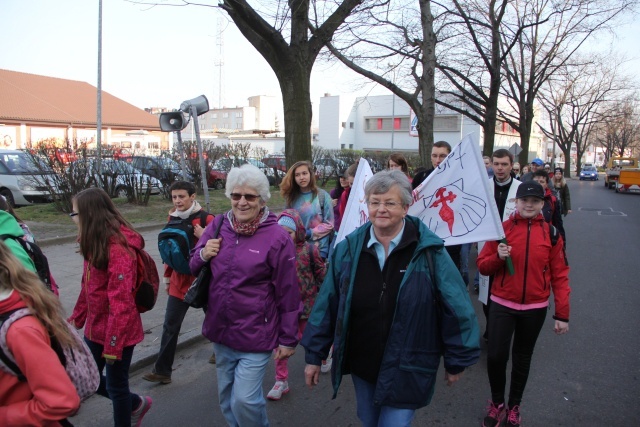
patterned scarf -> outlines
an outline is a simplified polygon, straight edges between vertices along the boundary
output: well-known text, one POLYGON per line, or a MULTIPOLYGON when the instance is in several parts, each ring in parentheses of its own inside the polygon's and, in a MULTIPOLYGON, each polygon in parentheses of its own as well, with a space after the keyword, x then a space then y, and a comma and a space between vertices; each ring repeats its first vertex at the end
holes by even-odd
POLYGON ((232 209, 227 213, 227 217, 232 227, 235 232, 241 235, 251 236, 256 232, 260 224, 265 221, 269 214, 268 206, 264 206, 253 220, 249 222, 240 222, 234 217, 232 209))

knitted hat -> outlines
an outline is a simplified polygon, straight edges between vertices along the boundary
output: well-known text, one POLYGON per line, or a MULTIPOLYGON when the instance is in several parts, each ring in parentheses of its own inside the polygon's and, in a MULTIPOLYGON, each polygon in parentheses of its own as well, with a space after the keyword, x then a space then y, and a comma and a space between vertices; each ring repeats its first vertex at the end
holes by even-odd
POLYGON ((516 199, 518 199, 530 196, 539 198, 540 199, 544 199, 544 190, 542 186, 538 182, 534 181, 525 181, 518 186, 516 194, 516 199))
POLYGON ((296 227, 295 222, 291 217, 284 215, 278 219, 278 224, 281 226, 289 228, 291 230, 296 231, 296 227))
POLYGON ((554 172, 560 172, 561 174, 563 173, 563 169, 560 167, 556 167, 554 170, 554 172))

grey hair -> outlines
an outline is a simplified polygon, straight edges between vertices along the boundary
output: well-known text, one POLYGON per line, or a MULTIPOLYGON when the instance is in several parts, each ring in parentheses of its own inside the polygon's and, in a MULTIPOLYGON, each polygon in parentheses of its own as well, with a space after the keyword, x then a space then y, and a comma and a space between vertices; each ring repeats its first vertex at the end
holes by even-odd
POLYGON ((365 186, 365 200, 368 202, 370 196, 373 195, 387 193, 393 186, 399 186, 401 201, 404 206, 409 206, 413 201, 411 185, 406 175, 402 172, 398 170, 386 170, 377 173, 370 179, 367 182, 365 186))
POLYGON ((253 165, 249 164, 245 164, 239 167, 233 167, 229 173, 228 172, 225 190, 225 196, 229 198, 234 188, 241 186, 247 186, 255 190, 260 196, 265 203, 270 199, 271 195, 269 189, 269 183, 267 177, 260 169, 253 165))

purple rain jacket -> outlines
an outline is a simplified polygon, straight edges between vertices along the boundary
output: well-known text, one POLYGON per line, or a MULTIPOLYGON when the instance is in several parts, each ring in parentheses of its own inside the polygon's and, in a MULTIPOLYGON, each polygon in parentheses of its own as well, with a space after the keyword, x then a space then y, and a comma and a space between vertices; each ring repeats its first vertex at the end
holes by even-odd
POLYGON ((269 352, 279 346, 294 347, 298 344, 297 333, 301 300, 296 271, 295 247, 289 235, 278 223, 274 214, 270 212, 252 236, 239 235, 232 229, 227 212, 208 224, 192 253, 190 264, 191 271, 196 276, 205 263, 200 256, 200 251, 214 234, 219 220, 223 221, 218 237, 222 238, 220 250, 217 256, 210 259, 212 278, 210 285, 208 306, 205 316, 202 333, 209 340, 243 352, 269 352))

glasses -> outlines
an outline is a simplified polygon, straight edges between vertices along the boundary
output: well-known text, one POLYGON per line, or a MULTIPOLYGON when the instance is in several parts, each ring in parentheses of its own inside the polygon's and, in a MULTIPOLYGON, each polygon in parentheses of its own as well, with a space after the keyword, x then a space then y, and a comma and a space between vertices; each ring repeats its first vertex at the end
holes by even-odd
POLYGON ((396 202, 392 201, 387 202, 369 201, 367 203, 370 208, 374 210, 375 210, 379 209, 383 204, 387 210, 393 210, 401 206, 401 203, 396 202))
POLYGON ((249 194, 231 193, 230 196, 233 201, 240 201, 243 196, 247 202, 253 202, 257 200, 257 199, 261 197, 259 195, 249 194))
POLYGON ((78 213, 76 212, 72 212, 68 214, 70 218, 71 217, 74 217, 78 215, 78 213))
POLYGON ((519 169, 514 168, 513 170, 514 172, 518 172, 521 170, 519 169))

